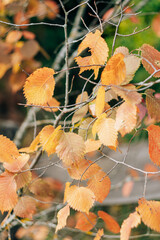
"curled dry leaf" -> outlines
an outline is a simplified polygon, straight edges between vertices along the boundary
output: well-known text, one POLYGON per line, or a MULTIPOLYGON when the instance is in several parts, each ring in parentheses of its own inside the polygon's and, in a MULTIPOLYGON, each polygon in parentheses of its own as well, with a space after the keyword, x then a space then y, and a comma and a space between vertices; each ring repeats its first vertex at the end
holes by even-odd
POLYGON ((93 192, 95 196, 95 200, 101 203, 102 203, 109 193, 110 192, 111 182, 109 177, 105 175, 107 174, 106 173, 100 170, 95 174, 90 176, 92 177, 89 179, 87 184, 89 189, 93 192))
POLYGON ((8 138, 2 135, 0 135, 0 162, 12 163, 14 162, 16 157, 20 156, 19 152, 16 146, 13 141, 12 141, 8 138))
POLYGON ((160 127, 155 125, 150 125, 147 129, 148 133, 149 149, 149 153, 151 161, 157 165, 158 166, 160 166, 160 143, 159 145, 160 141, 160 127))
POLYGON ((80 159, 82 160, 78 162, 78 163, 74 165, 74 164, 69 167, 71 168, 68 168, 68 172, 71 178, 78 180, 82 178, 82 180, 85 180, 90 178, 91 176, 96 174, 101 168, 95 163, 93 165, 93 162, 85 159, 80 159), (83 177, 82 175, 83 173, 83 177))
POLYGON ((58 224, 57 224, 55 232, 56 232, 61 229, 65 227, 67 222, 67 219, 70 214, 70 208, 68 204, 66 206, 59 210, 57 216, 58 220, 58 224))
POLYGON ((101 115, 96 121, 93 126, 92 131, 92 132, 95 137, 95 133, 97 133, 99 138, 100 142, 105 145, 108 146, 116 148, 117 146, 117 139, 118 133, 115 127, 115 120, 111 118, 106 118, 106 113, 102 114, 101 115))
POLYGON ((91 56, 81 57, 79 56, 75 58, 75 60, 80 67, 80 74, 85 71, 88 70, 94 70, 95 78, 96 79, 97 79, 99 70, 101 66, 97 66, 100 65, 104 65, 104 64, 107 60, 109 49, 107 44, 103 38, 101 36, 101 32, 98 30, 97 29, 95 33, 93 33, 91 32, 87 34, 85 38, 81 43, 78 48, 78 55, 80 55, 85 49, 89 48, 90 53, 91 51, 91 56), (88 66, 90 65, 98 65, 96 66, 88 66))
POLYGON ((128 218, 124 220, 121 226, 120 235, 120 240, 129 240, 130 232, 131 234, 131 229, 138 226, 141 222, 141 218, 139 214, 136 212, 132 213, 131 213, 128 218))
POLYGON ((91 207, 93 206, 95 199, 94 193, 89 189, 85 187, 79 187, 74 185, 74 186, 69 187, 66 193, 66 201, 68 202, 69 206, 78 211, 87 213, 88 214, 91 207))
POLYGON ((110 58, 102 73, 101 78, 102 84, 107 85, 111 85, 111 84, 115 85, 119 85, 123 83, 125 79, 126 75, 126 69, 124 61, 124 55, 120 53, 118 53, 110 58))
POLYGON ((50 68, 45 67, 43 68, 38 69, 31 74, 26 80, 24 87, 24 93, 25 97, 27 100, 27 104, 31 104, 40 105, 46 104, 48 101, 52 99, 53 92, 55 87, 55 81, 53 77, 54 71, 54 70, 50 68))
POLYGON ((125 87, 112 86, 112 90, 118 95, 124 99, 128 104, 139 104, 141 102, 142 98, 140 93, 138 93, 136 88, 133 84, 129 84, 127 85, 123 86, 125 87))
POLYGON ((82 231, 89 231, 96 225, 97 219, 97 215, 91 212, 89 212, 89 214, 82 213, 78 213, 76 217, 77 217, 77 222, 75 228, 76 228, 82 231))
POLYGON ((119 233, 120 231, 120 227, 116 220, 108 214, 106 212, 102 211, 98 211, 98 216, 103 219, 104 223, 105 221, 105 226, 107 229, 113 233, 119 233))
POLYGON ((59 143, 56 148, 56 152, 58 156, 63 162, 66 166, 70 166, 74 163, 76 163, 80 161, 83 157, 85 152, 85 145, 83 140, 82 137, 77 134, 68 132, 67 133, 63 132, 61 135, 60 140, 59 138, 59 143))
POLYGON ((11 172, 17 172, 21 171, 24 166, 28 161, 30 157, 28 154, 22 154, 16 158, 14 162, 10 164, 8 163, 4 163, 4 168, 11 172))
MULTIPOLYGON (((88 104, 87 104, 84 106, 79 105, 80 107, 73 115, 72 120, 72 124, 73 124, 79 121, 85 116, 88 111, 88 104)), ((87 99, 88 101, 88 94, 85 90, 83 93, 78 96, 76 100, 76 104, 82 103, 86 101, 87 99)))
POLYGON ((160 121, 160 99, 159 99, 154 96, 153 95, 153 94, 155 91, 151 89, 147 89, 145 92, 146 96, 146 104, 149 115, 158 122, 160 121))
POLYGON ((143 56, 142 61, 142 63, 144 67, 149 73, 149 74, 153 74, 155 71, 159 71, 152 76, 156 78, 160 77, 160 52, 153 47, 148 44, 143 44, 141 48, 142 58, 143 56))
POLYGON ((16 182, 15 179, 15 175, 11 173, 5 172, 0 175, 0 210, 2 213, 2 215, 4 211, 9 211, 13 209, 17 203, 18 199, 18 196, 16 192, 17 188, 16 182))
POLYGON ((36 210, 36 203, 34 199, 32 197, 28 196, 24 196, 20 198, 19 198, 18 202, 15 207, 14 210, 15 215, 20 217, 23 218, 27 218, 32 219, 33 214, 35 214, 36 210))
POLYGON ((122 137, 126 134, 131 132, 136 126, 137 120, 137 107, 134 105, 129 104, 125 102, 121 104, 117 111, 116 118, 115 128, 121 133, 122 137))
POLYGON ((96 116, 99 117, 103 111, 105 106, 105 89, 102 85, 98 90, 96 100, 95 110, 96 112, 96 116))
POLYGON ((95 240, 100 240, 101 238, 104 234, 104 230, 103 229, 99 229, 94 239, 95 240))
POLYGON ((140 198, 142 199, 139 199, 138 204, 139 204, 136 210, 140 215, 141 218, 145 225, 158 232, 160 232, 160 217, 159 219, 160 213, 160 202, 156 201, 148 201, 144 198, 140 198))

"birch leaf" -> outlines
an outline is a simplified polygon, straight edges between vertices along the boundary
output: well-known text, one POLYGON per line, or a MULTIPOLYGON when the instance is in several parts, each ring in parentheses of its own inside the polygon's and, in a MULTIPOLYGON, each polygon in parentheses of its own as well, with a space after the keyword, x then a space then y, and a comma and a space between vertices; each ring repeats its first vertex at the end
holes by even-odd
POLYGON ((153 94, 155 91, 151 89, 148 89, 145 91, 146 95, 146 104, 148 112, 151 117, 152 118, 154 118, 158 123, 160 120, 160 99, 155 98, 153 95, 153 94))
POLYGON ((99 117, 103 111, 104 110, 105 102, 105 89, 102 85, 98 90, 96 100, 96 104, 95 108, 96 112, 96 116, 99 117))
POLYGON ((105 225, 106 229, 112 232, 113 233, 119 233, 120 231, 120 227, 116 220, 111 216, 105 212, 103 211, 98 211, 98 214, 100 218, 102 218, 105 223, 105 225))
MULTIPOLYGON (((72 124, 73 124, 79 121, 85 116, 88 111, 88 104, 86 104, 86 105, 82 107, 80 105, 80 107, 73 115, 72 120, 72 124)), ((76 104, 82 103, 86 101, 88 98, 88 93, 86 92, 84 92, 78 96, 76 100, 76 104)))
POLYGON ((8 163, 4 163, 4 168, 11 172, 17 172, 21 171, 24 166, 28 161, 30 157, 28 154, 22 154, 16 158, 14 162, 10 164, 8 163))
POLYGON ((89 214, 82 213, 78 213, 77 219, 78 218, 75 228, 79 229, 79 230, 87 232, 91 230, 96 224, 97 220, 97 218, 96 214, 95 214, 91 212, 89 212, 89 214))
POLYGON ((58 223, 56 227, 56 231, 54 232, 56 232, 61 229, 65 227, 66 225, 67 219, 70 214, 70 208, 68 204, 66 206, 59 210, 57 215, 58 221, 58 223))
POLYGON ((32 219, 33 214, 36 212, 36 203, 34 199, 29 196, 24 196, 20 198, 14 209, 14 211, 15 215, 20 217, 23 218, 27 218, 32 219))

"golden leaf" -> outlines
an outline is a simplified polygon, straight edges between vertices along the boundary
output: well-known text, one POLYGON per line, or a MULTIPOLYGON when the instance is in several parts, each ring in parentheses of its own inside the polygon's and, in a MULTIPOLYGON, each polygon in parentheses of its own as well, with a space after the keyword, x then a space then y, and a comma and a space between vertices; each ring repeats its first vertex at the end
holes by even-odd
POLYGON ((105 89, 102 85, 98 90, 96 100, 96 104, 95 108, 96 112, 96 116, 99 117, 103 111, 104 110, 105 102, 105 89))
POLYGON ((86 153, 98 150, 100 148, 101 144, 100 140, 98 140, 88 139, 85 143, 86 149, 85 153, 86 151, 86 153))
POLYGON ((53 77, 54 71, 53 69, 44 67, 45 68, 42 68, 38 69, 31 74, 26 80, 24 87, 24 93, 25 97, 27 100, 27 104, 30 104, 41 105, 45 104, 52 99, 53 92, 55 87, 55 81, 53 77))
POLYGON ((57 224, 55 232, 56 232, 61 229, 65 227, 66 225, 67 219, 70 214, 70 208, 68 204, 66 206, 59 210, 58 214, 57 215, 58 220, 58 224, 57 224))
POLYGON ((85 38, 79 46, 78 49, 78 55, 79 55, 87 48, 89 48, 91 53, 91 56, 81 57, 79 56, 75 58, 75 60, 80 67, 80 75, 83 71, 94 69, 95 79, 97 79, 99 70, 101 66, 88 66, 91 65, 104 65, 104 64, 107 60, 109 49, 107 44, 103 38, 101 36, 101 32, 98 30, 97 29, 95 33, 93 33, 91 32, 87 34, 85 38))
POLYGON ((103 229, 99 229, 94 239, 95 240, 100 240, 101 238, 104 234, 104 230, 103 229))
POLYGON ((10 164, 8 163, 4 163, 4 168, 11 172, 17 172, 21 171, 24 166, 28 161, 30 157, 28 154, 22 154, 16 158, 14 162, 10 164))

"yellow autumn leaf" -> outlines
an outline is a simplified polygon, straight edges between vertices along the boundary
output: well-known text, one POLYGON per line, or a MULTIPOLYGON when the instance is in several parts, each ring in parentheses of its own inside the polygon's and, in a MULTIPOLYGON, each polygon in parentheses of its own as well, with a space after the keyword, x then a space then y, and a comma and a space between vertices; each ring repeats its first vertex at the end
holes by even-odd
POLYGON ((98 117, 100 116, 104 109, 105 103, 105 89, 102 85, 98 90, 96 100, 95 111, 96 109, 96 116, 98 117))
POLYGON ((67 219, 70 214, 70 208, 68 204, 66 206, 59 210, 58 215, 57 213, 58 223, 56 227, 56 231, 54 232, 56 232, 61 229, 65 227, 66 225, 67 219))

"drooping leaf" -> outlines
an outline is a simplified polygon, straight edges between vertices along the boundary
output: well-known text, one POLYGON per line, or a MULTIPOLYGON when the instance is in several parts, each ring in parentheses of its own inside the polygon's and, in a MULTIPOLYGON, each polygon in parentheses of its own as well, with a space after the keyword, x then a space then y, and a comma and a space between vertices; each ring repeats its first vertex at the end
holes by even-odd
POLYGON ((95 240, 100 240, 101 238, 104 234, 104 230, 103 229, 99 229, 94 239, 95 240))
POLYGON ((105 175, 107 174, 101 170, 96 173, 97 174, 91 175, 91 176, 87 184, 89 189, 93 192, 95 196, 95 200, 101 203, 102 203, 109 193, 110 192, 111 182, 109 177, 105 175))
POLYGON ((48 156, 54 153, 55 153, 57 145, 58 145, 60 137, 61 137, 62 133, 61 129, 61 125, 59 126, 55 129, 54 128, 52 125, 48 125, 44 127, 40 133, 40 141, 43 148, 43 150, 45 150, 47 152, 48 156))
POLYGON ((91 176, 96 174, 101 168, 95 163, 94 162, 94 165, 92 161, 85 160, 87 159, 82 159, 82 160, 77 163, 79 164, 74 164, 70 166, 71 167, 67 169, 69 174, 71 178, 78 180, 82 177, 83 180, 89 179, 91 176), (83 177, 82 175, 83 173, 83 177))
POLYGON ((63 162, 66 166, 69 166, 74 163, 79 161, 83 158, 85 151, 85 145, 83 140, 82 137, 77 134, 69 132, 65 133, 66 132, 63 132, 59 140, 59 143, 56 148, 56 152, 58 156, 63 162))
POLYGON ((105 89, 102 85, 98 90, 96 100, 96 104, 95 108, 96 112, 96 116, 99 117, 103 111, 104 110, 105 102, 105 89))
POLYGON ((75 228, 76 228, 82 231, 89 231, 95 226, 97 221, 97 217, 96 214, 95 214, 91 212, 89 212, 89 214, 82 213, 78 213, 77 220, 78 218, 75 228))
POLYGON ((113 233, 119 233, 120 231, 120 227, 116 220, 111 216, 105 212, 103 211, 98 211, 98 216, 103 219, 104 223, 105 221, 105 226, 107 229, 108 230, 112 232, 113 233))
MULTIPOLYGON (((73 124, 79 121, 85 116, 88 111, 88 104, 84 105, 86 106, 81 107, 81 104, 80 106, 78 110, 79 111, 76 111, 73 115, 72 120, 72 124, 73 124)), ((85 102, 88 98, 88 94, 85 90, 83 93, 78 96, 76 100, 76 104, 82 103, 85 102)))
POLYGON ((28 196, 24 196, 20 198, 19 198, 18 202, 15 207, 14 210, 15 215, 20 217, 23 218, 27 218, 32 219, 33 215, 34 213, 35 215, 36 209, 36 203, 34 199, 32 197, 28 196))
POLYGON ((18 199, 18 196, 16 192, 17 188, 16 182, 14 178, 15 178, 14 174, 6 172, 5 172, 0 175, 0 210, 2 213, 2 215, 4 211, 9 211, 13 209, 17 203, 18 199))
POLYGON ((98 140, 88 139, 85 143, 86 149, 85 153, 86 151, 86 153, 98 150, 100 148, 101 144, 100 140, 98 140))
POLYGON ((12 162, 14 162, 16 157, 18 157, 20 155, 16 146, 10 139, 2 135, 0 135, 0 162, 14 163, 12 162))
POLYGON ((66 206, 59 210, 58 215, 57 213, 58 223, 56 227, 56 231, 54 232, 56 232, 61 229, 65 227, 66 225, 67 219, 70 214, 70 208, 68 204, 66 206))
POLYGON ((154 118, 158 123, 160 120, 160 99, 156 98, 155 99, 155 95, 154 97, 153 94, 155 91, 151 89, 147 89, 145 92, 146 96, 146 104, 148 112, 151 117, 152 118, 154 118))
POLYGON ((116 118, 115 128, 121 133, 122 137, 126 134, 131 132, 136 126, 137 120, 137 107, 134 105, 129 104, 125 102, 122 104, 121 104, 117 111, 116 118))
MULTIPOLYGON (((141 48, 142 58, 143 56, 142 61, 142 63, 144 67, 149 73, 149 74, 153 74, 156 70, 160 70, 160 52, 153 47, 148 44, 143 44, 141 48), (155 67, 153 68, 152 65, 153 65, 155 67), (155 69, 154 71, 154 68, 155 68, 155 69)), ((160 71, 158 72, 153 75, 153 77, 157 78, 160 77, 160 71)))
POLYGON ((125 85, 123 88, 121 87, 112 86, 112 90, 118 95, 124 99, 127 103, 132 104, 139 104, 141 102, 142 98, 140 93, 138 93, 136 87, 132 84, 127 84, 129 85, 125 85))
POLYGON ((92 132, 94 136, 96 132, 97 133, 100 141, 103 144, 107 146, 110 146, 116 148, 117 146, 117 138, 118 134, 116 129, 115 126, 115 120, 111 118, 106 118, 106 114, 101 114, 101 115, 96 121, 93 126, 92 131, 92 132))
POLYGON ((24 166, 28 161, 30 157, 28 154, 22 154, 16 158, 14 162, 10 164, 8 163, 4 163, 4 168, 11 172, 17 172, 21 171, 24 166))
POLYGON ((33 72, 26 80, 24 87, 24 93, 25 97, 27 100, 27 104, 30 104, 41 105, 45 104, 52 99, 52 97, 55 85, 55 81, 53 77, 54 73, 54 71, 53 69, 44 67, 45 68, 40 68, 33 72))
POLYGON ((160 202, 158 201, 148 201, 144 198, 140 198, 142 199, 139 199, 138 204, 139 204, 136 210, 140 215, 141 218, 145 225, 146 225, 152 229, 158 232, 160 232, 160 217, 159 219, 160 211, 160 202))
POLYGON ((79 46, 78 49, 78 55, 79 55, 87 48, 89 48, 90 53, 91 51, 91 56, 81 57, 79 56, 75 58, 75 60, 80 67, 80 74, 85 71, 88 70, 94 70, 95 78, 96 79, 97 79, 99 70, 101 66, 88 66, 91 65, 104 65, 104 64, 107 60, 109 49, 107 44, 103 38, 101 36, 101 32, 98 30, 97 29, 95 33, 93 33, 91 32, 87 34, 85 38, 79 46))
POLYGON ((85 187, 79 187, 74 185, 74 186, 69 187, 68 191, 67 189, 66 199, 69 205, 69 206, 78 211, 87 213, 88 214, 91 207, 93 206, 95 199, 94 193, 89 189, 85 187))
POLYGON ((125 79, 126 75, 126 69, 124 61, 124 55, 120 53, 118 53, 110 58, 107 64, 102 73, 101 78, 102 84, 107 85, 111 85, 111 84, 115 85, 119 85, 123 83, 125 79))
POLYGON ((158 166, 160 166, 160 143, 159 145, 160 141, 160 127, 155 125, 150 125, 147 129, 148 133, 149 147, 149 153, 151 161, 157 165, 158 166))
POLYGON ((120 240, 129 240, 130 232, 131 234, 131 229, 138 226, 141 222, 141 218, 139 214, 136 212, 132 213, 131 213, 128 218, 124 220, 121 226, 120 235, 120 240))

